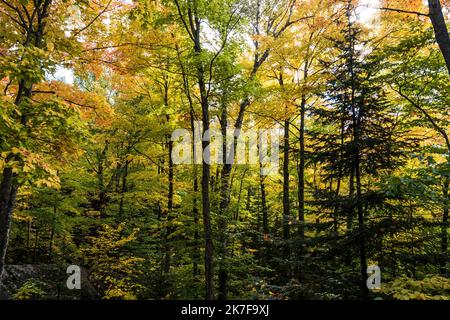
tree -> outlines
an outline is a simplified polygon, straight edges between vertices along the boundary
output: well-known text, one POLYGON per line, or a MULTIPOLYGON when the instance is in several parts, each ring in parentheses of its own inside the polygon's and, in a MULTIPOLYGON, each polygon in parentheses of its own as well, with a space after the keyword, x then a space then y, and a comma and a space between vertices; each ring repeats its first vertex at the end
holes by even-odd
POLYGON ((370 255, 370 244, 373 240, 374 232, 378 227, 373 221, 368 227, 368 221, 377 219, 372 216, 377 214, 372 211, 373 206, 381 206, 386 200, 370 187, 370 182, 382 175, 393 170, 403 163, 402 153, 412 147, 411 141, 402 138, 402 133, 398 128, 397 120, 390 115, 392 107, 389 102, 382 83, 378 78, 382 71, 378 68, 379 60, 376 50, 361 41, 363 30, 353 21, 354 8, 350 0, 346 2, 345 13, 339 22, 345 25, 340 36, 334 40, 338 58, 327 63, 325 70, 331 70, 332 75, 328 81, 324 98, 326 102, 325 107, 314 110, 320 122, 327 126, 334 123, 334 127, 319 133, 315 151, 317 160, 326 166, 326 180, 329 184, 329 188, 317 194, 321 204, 328 208, 332 217, 333 237, 338 238, 340 214, 346 221, 346 235, 348 242, 356 245, 359 261, 359 286, 362 298, 367 298, 369 293, 366 285, 367 265, 370 255), (348 196, 342 195, 341 183, 344 178, 349 179, 348 196), (357 220, 357 228, 353 231, 352 220, 357 220))
MULTIPOLYGON (((380 9, 387 11, 394 11, 400 13, 413 14, 419 16, 425 16, 429 18, 432 24, 435 36, 435 39, 440 49, 446 63, 447 68, 450 75, 450 38, 445 19, 443 11, 443 7, 440 0, 427 0, 429 12, 428 14, 423 13, 419 11, 416 11, 417 7, 421 8, 421 3, 418 1, 414 1, 411 3, 413 7, 410 11, 409 8, 404 9, 396 8, 389 7, 390 1, 385 1, 387 6, 380 9)), ((448 5, 447 1, 445 1, 444 6, 448 5)))
MULTIPOLYGON (((59 98, 53 90, 39 90, 38 86, 44 83, 45 73, 54 69, 57 59, 66 54, 77 47, 77 39, 73 38, 66 42, 63 36, 65 30, 64 19, 60 20, 53 18, 58 15, 69 19, 70 13, 67 9, 73 4, 69 2, 55 3, 51 0, 29 2, 13 1, 2 1, 1 19, 5 24, 4 31, 12 37, 5 42, 3 49, 7 53, 2 57, 1 70, 2 78, 7 77, 8 81, 2 97, 3 103, 10 106, 6 114, 15 133, 10 141, 5 141, 2 147, 2 153, 4 160, 0 200, 0 277, 3 270, 7 248, 12 214, 15 206, 18 189, 29 177, 24 177, 23 173, 40 167, 40 170, 51 172, 50 176, 56 179, 55 171, 44 163, 39 164, 39 160, 46 151, 38 151, 42 146, 37 143, 36 137, 39 133, 38 128, 45 128, 43 132, 51 142, 58 144, 62 147, 72 148, 77 132, 73 130, 72 120, 63 120, 69 116, 75 116, 70 108, 71 102, 59 98), (63 136, 67 141, 55 139, 62 132, 61 121, 68 121, 67 133, 63 136), (47 126, 45 118, 50 114, 53 118, 52 126, 47 126), (50 94, 50 98, 34 98, 38 94, 50 94), (13 97, 7 95, 9 88, 13 97), (45 110, 39 112, 40 107, 45 110), (36 164, 30 166, 30 162, 36 164)), ((83 28, 74 32, 77 35, 88 28, 101 15, 97 15, 94 20, 83 28)), ((51 151, 55 155, 61 155, 61 150, 57 148, 51 151)))

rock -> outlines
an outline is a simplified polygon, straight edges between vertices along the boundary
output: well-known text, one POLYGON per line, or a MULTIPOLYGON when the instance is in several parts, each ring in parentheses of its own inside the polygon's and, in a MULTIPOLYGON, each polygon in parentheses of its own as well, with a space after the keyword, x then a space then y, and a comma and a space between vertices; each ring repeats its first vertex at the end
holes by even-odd
POLYGON ((87 299, 94 299, 98 298, 98 294, 94 288, 90 283, 85 269, 81 268, 81 289, 77 290, 68 290, 66 282, 69 275, 66 273, 67 267, 55 264, 47 265, 42 264, 38 265, 26 264, 24 265, 6 265, 4 269, 4 273, 0 283, 0 300, 6 300, 11 299, 20 291, 30 291, 30 299, 72 300, 87 299), (26 285, 27 290, 22 286, 26 285), (30 290, 30 287, 37 290, 30 290))

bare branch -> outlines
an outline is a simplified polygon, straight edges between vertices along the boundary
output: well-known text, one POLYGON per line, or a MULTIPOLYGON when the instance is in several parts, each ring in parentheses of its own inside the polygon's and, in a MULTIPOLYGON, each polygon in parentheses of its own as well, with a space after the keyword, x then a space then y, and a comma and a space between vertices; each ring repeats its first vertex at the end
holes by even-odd
POLYGON ((104 14, 109 7, 112 1, 113 0, 109 0, 108 4, 106 5, 104 9, 99 12, 88 24, 74 33, 73 37, 75 37, 78 35, 82 32, 89 28, 100 16, 104 14))
POLYGON ((395 89, 391 84, 391 88, 407 101, 415 108, 421 112, 430 122, 433 127, 441 134, 444 139, 445 140, 448 151, 449 154, 450 152, 450 139, 446 131, 437 124, 435 119, 423 108, 420 106, 419 102, 417 102, 413 100, 408 96, 402 92, 401 88, 395 89))
POLYGON ((424 16, 429 17, 429 14, 426 14, 421 12, 406 10, 394 8, 382 7, 377 9, 380 9, 378 10, 391 11, 399 13, 403 13, 412 14, 420 16, 424 16))
POLYGON ((176 5, 179 16, 185 28, 188 33, 189 37, 194 41, 194 37, 184 18, 183 14, 182 14, 180 6, 178 0, 174 0, 174 1, 176 5))

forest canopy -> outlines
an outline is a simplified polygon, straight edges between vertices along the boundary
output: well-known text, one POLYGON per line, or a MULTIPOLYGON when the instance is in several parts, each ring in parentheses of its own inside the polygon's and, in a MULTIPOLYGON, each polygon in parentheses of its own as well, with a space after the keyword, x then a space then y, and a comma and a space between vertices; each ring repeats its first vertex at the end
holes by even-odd
POLYGON ((448 242, 450 189, 450 0, 0 0, 0 299, 46 299, 65 298, 46 275, 61 272, 65 280, 67 266, 78 266, 89 288, 83 287, 79 297, 90 299, 271 299, 275 300, 320 299, 450 299, 448 242))

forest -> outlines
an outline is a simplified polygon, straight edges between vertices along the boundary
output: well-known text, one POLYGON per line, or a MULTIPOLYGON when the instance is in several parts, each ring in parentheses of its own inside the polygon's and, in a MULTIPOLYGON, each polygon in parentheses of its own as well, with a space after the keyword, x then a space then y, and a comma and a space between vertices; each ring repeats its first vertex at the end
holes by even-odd
POLYGON ((448 249, 450 191, 450 0, 0 0, 0 299, 251 300, 450 300, 450 267, 448 249), (65 287, 69 269, 81 272, 81 288, 65 287))

